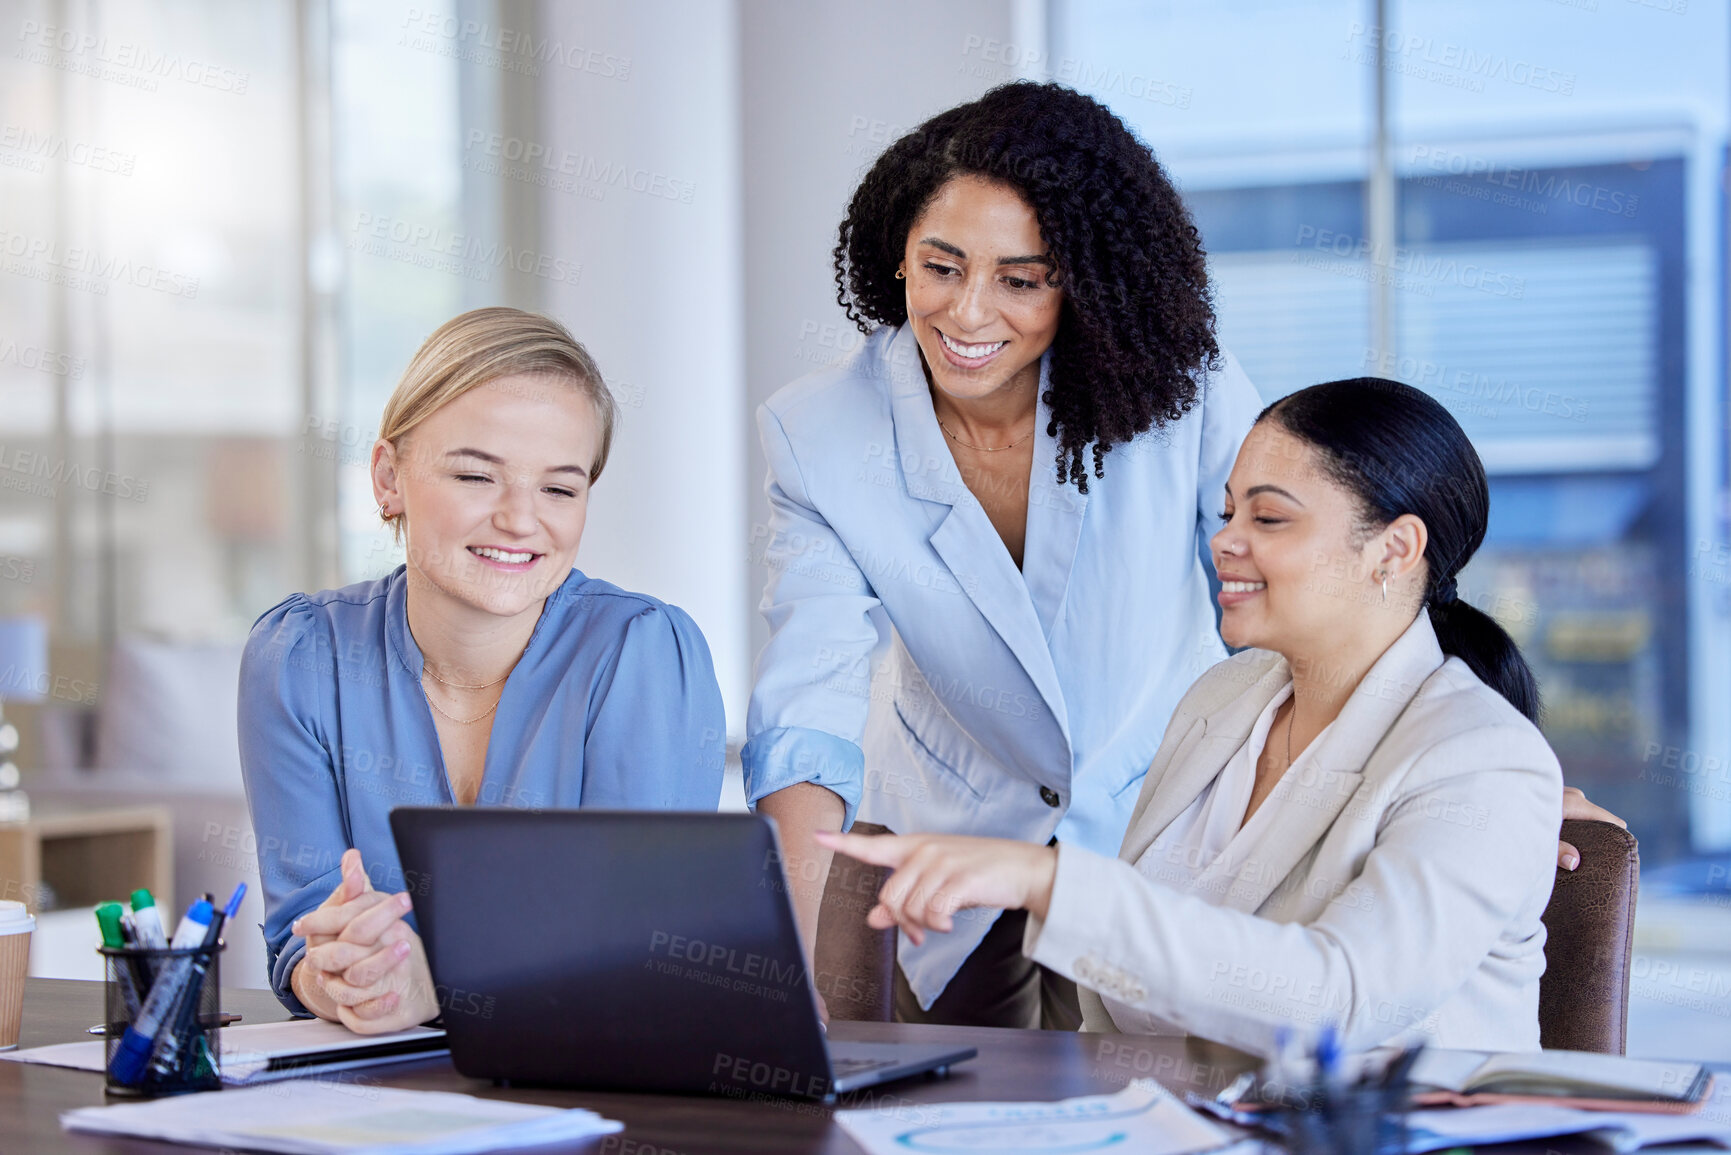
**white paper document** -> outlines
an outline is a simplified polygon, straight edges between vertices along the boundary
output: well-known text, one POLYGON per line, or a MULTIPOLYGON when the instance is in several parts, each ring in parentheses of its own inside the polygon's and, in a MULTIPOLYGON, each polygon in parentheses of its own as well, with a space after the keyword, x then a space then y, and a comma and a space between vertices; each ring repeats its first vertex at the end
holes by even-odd
POLYGON ((913 1153, 982 1153, 1133 1152, 1137 1155, 1180 1155, 1222 1147, 1232 1141, 1232 1134, 1195 1113, 1151 1080, 1138 1080, 1116 1094, 1081 1097, 1054 1102, 980 1102, 921 1105, 905 1103, 894 1108, 838 1110, 833 1117, 870 1155, 909 1155, 913 1153))
POLYGON ((1731 1125, 1702 1117, 1628 1112, 1600 1112, 1538 1104, 1508 1104, 1412 1111, 1408 1117, 1409 1151, 1416 1153, 1473 1145, 1587 1134, 1616 1152, 1632 1152, 1651 1145, 1678 1142, 1704 1142, 1731 1148, 1731 1125))
MULTIPOLYGON (((439 1044, 445 1032, 419 1026, 388 1035, 358 1035, 339 1024, 316 1019, 228 1026, 218 1032, 219 1061, 224 1082, 236 1086, 308 1074, 319 1074, 392 1062, 417 1060, 448 1053, 448 1048, 439 1044), (317 1055, 321 1060, 312 1068, 282 1067, 282 1061, 317 1055), (380 1055, 395 1043, 414 1048, 409 1054, 380 1055), (354 1052, 355 1057, 344 1059, 343 1052, 354 1052)), ((0 1053, 2 1059, 99 1072, 105 1069, 105 1042, 95 1039, 0 1053)))
POLYGON ((583 1109, 569 1110, 441 1092, 412 1091, 376 1086, 304 1080, 265 1086, 188 1095, 137 1103, 75 1109, 60 1116, 63 1129, 291 1155, 443 1155, 564 1142, 621 1131, 624 1125, 583 1109))
POLYGON ((81 1041, 36 1047, 0 1053, 0 1060, 62 1067, 101 1073, 105 1067, 104 1041, 81 1041))

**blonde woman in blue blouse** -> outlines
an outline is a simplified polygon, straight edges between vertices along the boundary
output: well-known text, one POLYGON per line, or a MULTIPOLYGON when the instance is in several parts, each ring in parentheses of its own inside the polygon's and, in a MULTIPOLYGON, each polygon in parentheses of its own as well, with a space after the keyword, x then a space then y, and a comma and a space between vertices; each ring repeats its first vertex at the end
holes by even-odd
POLYGON ((441 326, 416 353, 383 414, 371 470, 380 516, 405 537, 407 563, 382 579, 287 599, 258 620, 242 660, 239 721, 243 769, 259 847, 272 987, 286 1006, 373 1034, 435 1018, 440 1007, 411 914, 415 880, 404 878, 387 818, 395 805, 717 809, 726 723, 705 639, 684 611, 574 570, 590 494, 607 460, 613 425, 613 402, 592 359, 557 321, 517 309, 473 310, 441 326))

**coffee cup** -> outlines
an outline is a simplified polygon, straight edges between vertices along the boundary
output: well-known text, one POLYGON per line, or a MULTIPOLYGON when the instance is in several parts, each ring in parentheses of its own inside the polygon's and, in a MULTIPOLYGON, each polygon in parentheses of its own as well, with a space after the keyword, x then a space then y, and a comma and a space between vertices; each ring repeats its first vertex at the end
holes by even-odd
POLYGON ((20 1034, 24 989, 28 965, 30 938, 35 926, 35 920, 21 901, 0 900, 0 1051, 13 1049, 17 1046, 20 1034))

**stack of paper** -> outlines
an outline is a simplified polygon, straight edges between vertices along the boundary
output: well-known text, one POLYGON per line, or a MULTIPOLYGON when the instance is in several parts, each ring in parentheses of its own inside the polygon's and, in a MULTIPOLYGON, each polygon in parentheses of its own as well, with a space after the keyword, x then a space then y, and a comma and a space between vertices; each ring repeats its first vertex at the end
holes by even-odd
POLYGON ((1572 1135, 1589 1135, 1615 1152, 1631 1152, 1650 1146, 1681 1142, 1709 1142, 1721 1147, 1731 1147, 1731 1125, 1688 1116, 1592 1111, 1540 1104, 1505 1104, 1498 1105, 1414 1111, 1408 1115, 1409 1152, 1420 1153, 1450 1148, 1572 1135))
POLYGON ((1135 1152, 1139 1155, 1178 1155, 1223 1147, 1233 1139, 1228 1132, 1191 1111, 1152 1080, 1139 1080, 1114 1095, 1080 1097, 1054 1102, 987 1102, 920 1105, 899 1100, 893 1109, 838 1110, 834 1118, 856 1142, 874 1155, 906 1155, 910 1151, 1073 1152, 1109 1149, 1135 1152))
POLYGON ((60 1117, 64 1129, 219 1147, 297 1155, 440 1155, 571 1141, 621 1131, 623 1125, 586 1110, 567 1110, 452 1093, 417 1091, 304 1079, 272 1085, 69 1111, 60 1117))

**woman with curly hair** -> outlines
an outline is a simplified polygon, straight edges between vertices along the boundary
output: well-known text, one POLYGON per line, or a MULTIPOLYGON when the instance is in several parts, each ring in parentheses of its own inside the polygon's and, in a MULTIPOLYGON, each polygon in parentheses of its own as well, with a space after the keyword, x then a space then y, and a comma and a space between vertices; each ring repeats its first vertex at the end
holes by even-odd
MULTIPOLYGON (((1172 710, 1198 675, 1224 657, 1199 546, 1213 528, 1218 496, 1262 401, 1234 360, 1218 346, 1201 237, 1175 189, 1149 150, 1101 103, 1060 85, 1017 82, 938 115, 890 146, 853 193, 834 253, 838 301, 868 337, 845 363, 787 385, 758 411, 772 517, 759 543, 770 574, 762 605, 772 634, 759 659, 743 754, 748 801, 776 821, 809 956, 831 853, 814 835, 867 820, 901 834, 971 834, 1115 854, 1172 710)), ((960 913, 950 934, 899 942, 895 1002, 898 1018, 979 1025, 1073 1027, 1081 1021, 1074 984, 1022 956, 1025 911, 960 913)))
MULTIPOLYGON (((1166 718, 1194 677, 1222 656, 1197 536, 1261 402, 1247 378, 1216 343, 1204 255, 1196 228, 1157 160, 1103 104, 1056 84, 1013 83, 935 117, 885 151, 853 194, 835 251, 838 300, 868 337, 850 361, 784 387, 758 412, 773 516, 762 549, 771 574, 762 605, 773 634, 759 659, 744 754, 748 799, 777 820, 808 947, 831 855, 811 837, 862 819, 904 834, 952 831, 1115 852, 1166 718)), ((1013 1026, 1076 1026, 1080 1017, 1073 984, 1021 957, 1023 914, 990 912, 922 945, 900 943, 896 1006, 903 1019, 1013 1026)))

